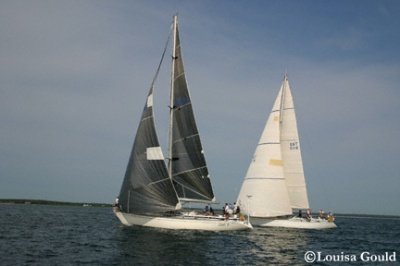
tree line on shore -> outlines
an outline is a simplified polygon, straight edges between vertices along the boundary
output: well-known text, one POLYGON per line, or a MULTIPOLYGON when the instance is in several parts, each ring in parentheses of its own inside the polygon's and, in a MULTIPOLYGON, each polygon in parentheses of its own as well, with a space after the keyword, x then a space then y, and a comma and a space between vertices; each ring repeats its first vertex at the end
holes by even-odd
POLYGON ((42 205, 59 205, 70 206, 99 207, 111 207, 111 204, 99 203, 76 202, 68 202, 58 201, 31 199, 0 199, 0 204, 23 204, 27 205, 31 204, 42 205))

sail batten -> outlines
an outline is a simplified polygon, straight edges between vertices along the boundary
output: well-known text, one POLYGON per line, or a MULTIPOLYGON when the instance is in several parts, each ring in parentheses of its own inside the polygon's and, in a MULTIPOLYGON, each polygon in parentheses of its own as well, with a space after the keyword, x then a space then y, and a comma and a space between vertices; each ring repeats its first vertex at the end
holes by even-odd
POLYGON ((260 146, 261 145, 279 145, 282 143, 278 142, 270 142, 266 143, 261 143, 257 144, 260 146))
POLYGON ((206 166, 201 166, 203 167, 200 167, 192 169, 177 173, 173 174, 176 176, 180 176, 179 175, 187 173, 198 170, 206 168, 206 166))
POLYGON ((190 138, 196 137, 200 135, 198 134, 194 134, 194 135, 183 137, 185 138, 178 139, 173 142, 176 143, 184 141, 190 138))
POLYGON ((165 178, 157 181, 152 182, 148 184, 149 186, 155 184, 166 181, 166 180, 170 180, 170 178, 168 177, 165 178))

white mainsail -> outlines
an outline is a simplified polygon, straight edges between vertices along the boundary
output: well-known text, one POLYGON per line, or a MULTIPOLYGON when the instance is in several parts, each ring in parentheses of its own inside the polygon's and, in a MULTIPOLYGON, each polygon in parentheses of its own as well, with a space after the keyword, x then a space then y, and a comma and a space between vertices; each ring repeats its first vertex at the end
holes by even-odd
POLYGON ((277 97, 251 162, 237 200, 243 212, 249 214, 254 217, 274 217, 288 215, 292 214, 292 208, 309 208, 308 200, 301 156, 297 126, 292 96, 287 76, 286 74, 277 97))

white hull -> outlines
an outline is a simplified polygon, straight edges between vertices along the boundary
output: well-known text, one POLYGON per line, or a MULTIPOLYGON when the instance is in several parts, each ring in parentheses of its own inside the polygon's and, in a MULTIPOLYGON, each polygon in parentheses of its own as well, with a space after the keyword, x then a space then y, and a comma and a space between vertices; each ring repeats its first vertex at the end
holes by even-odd
POLYGON ((248 221, 240 221, 237 219, 232 219, 226 220, 222 217, 202 216, 191 216, 187 215, 167 217, 162 217, 148 216, 125 213, 118 211, 113 211, 121 222, 121 223, 127 226, 137 225, 141 226, 159 228, 167 229, 184 230, 193 230, 216 231, 228 231, 245 230, 252 229, 252 225, 246 222, 248 221))
POLYGON ((333 222, 328 222, 327 220, 318 218, 317 219, 313 218, 310 221, 304 218, 294 217, 286 219, 261 218, 257 217, 251 217, 251 223, 256 226, 265 227, 282 227, 287 228, 310 229, 322 229, 337 228, 336 224, 333 222))

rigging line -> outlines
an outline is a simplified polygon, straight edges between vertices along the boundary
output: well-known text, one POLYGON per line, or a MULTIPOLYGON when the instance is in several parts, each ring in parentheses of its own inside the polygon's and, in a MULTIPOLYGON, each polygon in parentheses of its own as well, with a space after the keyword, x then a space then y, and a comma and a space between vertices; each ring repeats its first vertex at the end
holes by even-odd
POLYGON ((156 81, 160 71, 163 60, 164 60, 165 54, 167 50, 168 46, 171 36, 171 31, 169 34, 166 42, 164 48, 161 58, 161 59, 158 66, 154 77, 151 84, 151 89, 154 85, 155 81, 156 81))

